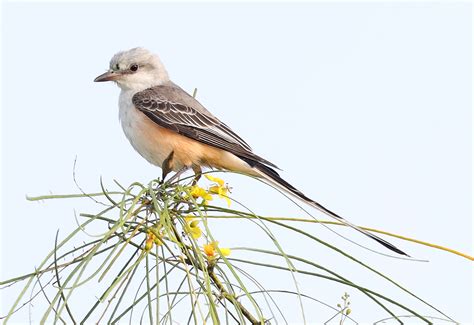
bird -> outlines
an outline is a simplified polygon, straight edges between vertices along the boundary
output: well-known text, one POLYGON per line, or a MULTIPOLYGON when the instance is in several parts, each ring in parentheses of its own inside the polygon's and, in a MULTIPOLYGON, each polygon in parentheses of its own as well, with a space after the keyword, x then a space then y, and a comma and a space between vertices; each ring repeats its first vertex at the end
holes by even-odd
POLYGON ((118 52, 111 58, 108 70, 94 79, 94 82, 114 81, 121 90, 119 97, 119 117, 124 133, 135 150, 150 163, 162 168, 162 182, 172 170, 177 175, 192 168, 196 176, 196 182, 204 168, 232 171, 259 178, 331 217, 357 230, 397 254, 410 256, 389 242, 353 224, 309 197, 282 178, 277 171, 278 166, 254 153, 250 145, 227 125, 212 114, 196 99, 170 80, 168 73, 159 56, 140 46, 127 50, 118 52))

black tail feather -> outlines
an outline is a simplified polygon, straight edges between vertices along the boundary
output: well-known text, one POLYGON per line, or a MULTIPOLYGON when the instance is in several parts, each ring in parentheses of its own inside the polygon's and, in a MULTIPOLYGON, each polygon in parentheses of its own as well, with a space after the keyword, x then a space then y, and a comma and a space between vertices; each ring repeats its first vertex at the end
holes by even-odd
POLYGON ((392 244, 385 240, 357 226, 352 224, 337 214, 326 208, 319 203, 311 199, 304 194, 282 178, 280 176, 275 170, 259 162, 253 161, 240 157, 242 159, 248 163, 252 167, 257 169, 271 180, 282 187, 284 189, 303 201, 326 214, 334 218, 339 220, 344 223, 374 240, 388 249, 401 255, 410 256, 392 244))

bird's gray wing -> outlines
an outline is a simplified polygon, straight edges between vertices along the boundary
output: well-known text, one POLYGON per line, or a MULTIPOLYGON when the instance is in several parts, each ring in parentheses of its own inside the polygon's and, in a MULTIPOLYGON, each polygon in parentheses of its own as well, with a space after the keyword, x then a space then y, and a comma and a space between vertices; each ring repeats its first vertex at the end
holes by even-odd
POLYGON ((208 145, 228 151, 243 159, 248 162, 256 161, 272 167, 279 168, 277 166, 253 153, 249 145, 234 132, 225 124, 219 120, 202 107, 199 102, 179 88, 169 89, 169 86, 156 86, 137 93, 132 97, 132 101, 135 107, 142 112, 154 122, 162 127, 172 130, 187 137, 208 145), (183 96, 182 100, 175 93, 181 91, 183 96))

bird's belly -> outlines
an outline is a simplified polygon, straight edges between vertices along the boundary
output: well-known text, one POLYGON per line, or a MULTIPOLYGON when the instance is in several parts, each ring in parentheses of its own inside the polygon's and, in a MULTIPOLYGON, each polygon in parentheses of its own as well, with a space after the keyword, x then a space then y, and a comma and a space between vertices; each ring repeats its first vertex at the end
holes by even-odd
POLYGON ((123 130, 126 136, 135 150, 150 163, 161 167, 164 161, 173 150, 173 145, 169 140, 168 133, 169 131, 157 125, 141 112, 132 107, 130 108, 120 114, 120 118, 123 130))

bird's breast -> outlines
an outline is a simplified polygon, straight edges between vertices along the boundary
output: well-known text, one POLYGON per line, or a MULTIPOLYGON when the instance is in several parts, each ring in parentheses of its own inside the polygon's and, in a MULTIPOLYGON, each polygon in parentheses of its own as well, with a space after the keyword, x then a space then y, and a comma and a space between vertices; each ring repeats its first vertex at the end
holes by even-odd
POLYGON ((153 164, 161 167, 164 160, 166 159, 173 149, 173 147, 166 134, 168 130, 165 130, 157 125, 141 112, 134 107, 131 100, 132 95, 125 93, 120 95, 119 106, 119 118, 124 132, 134 149, 143 157, 148 161, 153 164))

